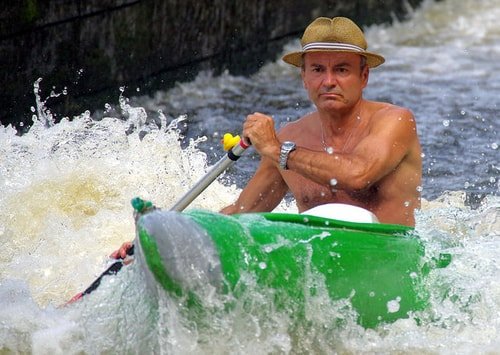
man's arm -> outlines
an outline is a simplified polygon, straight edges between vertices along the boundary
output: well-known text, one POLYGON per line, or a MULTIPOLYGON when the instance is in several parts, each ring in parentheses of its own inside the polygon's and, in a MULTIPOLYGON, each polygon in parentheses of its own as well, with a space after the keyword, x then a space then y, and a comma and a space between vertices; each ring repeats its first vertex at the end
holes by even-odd
MULTIPOLYGON (((368 135, 361 140, 353 151, 347 154, 341 153, 330 154, 323 152, 312 151, 305 148, 299 147, 289 155, 288 164, 289 169, 311 180, 323 185, 330 185, 335 184, 336 189, 357 190, 362 190, 369 187, 397 168, 417 140, 416 125, 412 113, 408 110, 395 107, 391 107, 382 110, 373 116, 374 124, 370 128, 368 135)), ((276 165, 280 155, 272 150, 262 149, 262 153, 266 156, 276 165)))
POLYGON ((288 190, 288 188, 276 166, 269 159, 263 158, 255 174, 241 193, 236 202, 222 209, 220 212, 224 214, 228 214, 252 212, 267 212, 271 211, 278 205, 285 195, 288 190))

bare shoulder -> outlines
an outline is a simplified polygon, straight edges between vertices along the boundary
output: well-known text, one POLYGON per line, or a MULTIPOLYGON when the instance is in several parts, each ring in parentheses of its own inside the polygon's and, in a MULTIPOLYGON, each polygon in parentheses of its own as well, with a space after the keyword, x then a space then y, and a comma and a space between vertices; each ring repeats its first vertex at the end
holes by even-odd
POLYGON ((414 116, 412 112, 407 108, 394 105, 386 103, 372 102, 372 119, 375 121, 385 121, 385 123, 389 123, 386 121, 399 121, 414 122, 414 116))
POLYGON ((421 149, 417 130, 416 121, 413 114, 409 109, 389 104, 381 104, 375 103, 370 122, 370 133, 372 138, 377 142, 379 150, 383 150, 385 146, 386 151, 394 157, 400 156, 409 157, 407 161, 411 161, 416 165, 420 164, 420 159, 421 149))
POLYGON ((296 141, 299 138, 304 136, 304 133, 308 133, 310 131, 314 129, 314 118, 317 114, 317 112, 311 112, 296 120, 288 123, 279 129, 278 135, 280 139, 287 140, 292 140, 296 141))
POLYGON ((410 134, 416 134, 416 121, 412 112, 407 108, 402 107, 386 103, 373 102, 370 103, 371 111, 371 118, 370 122, 373 130, 384 129, 382 130, 389 131, 392 129, 410 134))

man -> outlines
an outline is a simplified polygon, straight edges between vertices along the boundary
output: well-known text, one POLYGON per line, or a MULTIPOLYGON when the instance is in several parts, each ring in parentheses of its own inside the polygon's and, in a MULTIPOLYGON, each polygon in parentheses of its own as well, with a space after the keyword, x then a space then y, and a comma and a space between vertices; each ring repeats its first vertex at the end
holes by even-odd
MULTIPOLYGON (((301 68, 302 81, 317 110, 289 124, 276 133, 272 117, 259 113, 248 115, 243 126, 242 136, 250 141, 262 159, 259 167, 235 203, 224 208, 220 212, 227 214, 273 210, 290 190, 295 197, 299 212, 326 203, 342 203, 362 207, 374 213, 381 222, 415 226, 414 210, 420 208, 421 162, 421 151, 413 115, 409 110, 389 104, 365 100, 361 95, 368 82, 369 68, 377 67, 385 61, 382 56, 366 51, 367 44, 360 28, 350 20, 341 16, 332 19, 321 17, 312 22, 306 29, 301 40, 302 51, 290 53, 283 57, 283 61, 301 68)), ((127 242, 110 256, 116 258, 125 258, 133 243, 127 242)))
POLYGON ((301 40, 302 50, 287 54, 282 58, 286 62, 300 68, 303 84, 317 110, 287 125, 276 133, 272 117, 259 113, 249 114, 244 122, 242 134, 245 139, 249 140, 261 157, 261 162, 256 172, 235 203, 221 210, 226 214, 274 210, 289 190, 293 193, 300 213, 319 204, 331 203, 343 203, 362 207, 374 213, 380 222, 400 224, 411 226, 415 225, 414 210, 420 207, 420 191, 422 169, 421 152, 414 117, 409 110, 386 103, 365 100, 362 95, 363 89, 367 86, 370 68, 376 67, 385 61, 382 56, 366 51, 367 44, 361 29, 351 20, 340 16, 332 19, 321 17, 312 22, 306 29, 301 40))

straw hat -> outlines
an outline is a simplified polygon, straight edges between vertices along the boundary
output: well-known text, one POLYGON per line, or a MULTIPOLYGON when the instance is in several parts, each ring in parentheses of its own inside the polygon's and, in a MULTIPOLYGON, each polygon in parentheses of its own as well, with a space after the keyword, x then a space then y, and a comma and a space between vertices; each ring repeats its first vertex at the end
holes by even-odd
POLYGON ((284 55, 282 59, 289 64, 299 67, 303 64, 302 58, 304 53, 311 52, 325 51, 342 52, 351 52, 359 54, 366 57, 368 66, 371 68, 377 67, 386 60, 381 56, 367 51, 367 44, 363 32, 354 22, 347 18, 343 17, 335 17, 331 19, 324 17, 319 17, 310 24, 306 29, 301 40, 302 50, 284 55))

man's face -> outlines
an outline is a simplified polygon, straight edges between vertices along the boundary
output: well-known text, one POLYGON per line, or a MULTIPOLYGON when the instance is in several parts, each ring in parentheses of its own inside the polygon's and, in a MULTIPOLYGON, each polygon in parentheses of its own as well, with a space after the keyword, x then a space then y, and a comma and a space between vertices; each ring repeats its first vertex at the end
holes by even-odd
POLYGON ((304 85, 309 94, 310 98, 319 110, 326 110, 340 111, 353 107, 361 97, 362 91, 367 86, 369 70, 367 66, 361 67, 361 56, 354 53, 324 52, 309 52, 304 55, 304 65, 302 71, 302 77, 304 85))

